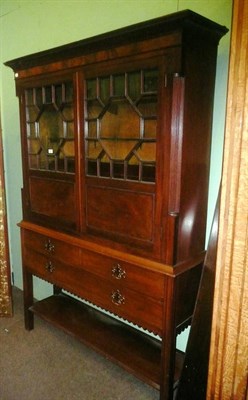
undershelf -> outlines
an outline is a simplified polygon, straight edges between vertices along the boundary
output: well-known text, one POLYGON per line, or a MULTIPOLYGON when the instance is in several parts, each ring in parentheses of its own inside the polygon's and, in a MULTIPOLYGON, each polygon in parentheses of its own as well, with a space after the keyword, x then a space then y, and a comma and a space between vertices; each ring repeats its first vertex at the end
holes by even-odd
MULTIPOLYGON (((133 328, 126 325, 111 317, 100 312, 69 296, 62 294, 51 296, 43 300, 36 302, 30 309, 34 314, 38 316, 76 338, 102 355, 118 364, 130 373, 154 387, 159 389, 160 375, 161 343, 157 340, 133 328)), ((176 357, 176 363, 175 382, 179 379, 180 373, 182 368, 184 352, 177 352, 176 357)))

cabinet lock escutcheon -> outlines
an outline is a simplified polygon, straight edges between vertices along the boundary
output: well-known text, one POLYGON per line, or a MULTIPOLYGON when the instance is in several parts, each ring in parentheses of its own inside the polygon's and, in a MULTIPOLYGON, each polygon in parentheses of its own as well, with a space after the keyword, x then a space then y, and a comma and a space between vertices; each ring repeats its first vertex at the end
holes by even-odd
POLYGON ((120 266, 121 265, 117 263, 117 264, 114 265, 112 269, 112 276, 117 279, 118 279, 118 280, 126 277, 126 273, 125 269, 124 269, 120 266))
POLYGON ((47 261, 49 262, 46 262, 45 267, 46 271, 50 272, 51 273, 55 270, 55 266, 53 265, 51 261, 47 261))
POLYGON ((117 291, 113 291, 111 297, 113 303, 118 306, 124 304, 125 304, 125 297, 121 294, 119 290, 115 290, 117 291))
POLYGON ((46 251, 50 253, 54 253, 55 249, 55 245, 52 243, 50 239, 46 240, 46 241, 44 246, 46 251))

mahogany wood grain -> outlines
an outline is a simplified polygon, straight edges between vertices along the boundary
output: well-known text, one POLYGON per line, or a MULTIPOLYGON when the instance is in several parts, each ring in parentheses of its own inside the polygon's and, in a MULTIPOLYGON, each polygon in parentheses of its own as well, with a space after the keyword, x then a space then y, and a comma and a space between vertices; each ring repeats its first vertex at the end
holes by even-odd
POLYGON ((124 286, 139 291, 139 286, 142 293, 149 293, 153 298, 162 299, 164 295, 164 286, 163 275, 127 262, 117 258, 97 254, 96 252, 87 250, 60 240, 45 236, 32 232, 24 231, 24 243, 25 241, 24 253, 28 258, 29 251, 34 251, 41 254, 50 259, 58 261, 73 266, 79 267, 89 272, 93 272, 101 278, 111 281, 112 283, 117 282, 119 286, 124 286), (114 274, 115 268, 119 268, 122 271, 123 275, 114 274), (52 247, 52 251, 46 248, 49 243, 52 247))
POLYGON ((92 187, 87 187, 87 201, 86 205, 87 209, 86 219, 88 228, 97 229, 102 235, 111 233, 119 240, 140 241, 153 241, 153 229, 152 222, 154 218, 154 198, 151 194, 134 192, 100 187, 90 186, 92 187))
POLYGON ((32 232, 23 231, 25 247, 24 245, 24 254, 28 254, 29 250, 31 250, 44 255, 44 256, 55 259, 62 262, 67 263, 73 266, 81 266, 81 250, 78 246, 73 246, 65 241, 61 241, 50 236, 47 236, 32 232))
POLYGON ((75 188, 73 183, 59 180, 44 179, 36 177, 30 177, 30 207, 33 213, 36 213, 48 217, 56 219, 58 223, 60 219, 62 223, 69 224, 75 224, 76 220, 75 199, 75 188), (41 197, 41 193, 43 194, 41 197))
POLYGON ((185 76, 183 131, 184 130, 181 167, 181 190, 179 216, 178 231, 178 241, 177 262, 186 258, 205 247, 206 218, 207 208, 206 208, 208 192, 209 171, 211 136, 212 116, 217 48, 211 42, 203 43, 199 42, 192 47, 192 42, 187 43, 187 53, 185 60, 183 75, 185 76))
POLYGON ((117 249, 104 245, 100 242, 96 242, 95 238, 87 235, 82 237, 53 229, 24 220, 17 225, 21 228, 21 232, 24 231, 32 232, 40 234, 50 238, 68 243, 72 246, 76 246, 93 252, 101 256, 107 256, 123 262, 127 262, 143 269, 166 275, 175 277, 185 272, 189 269, 203 262, 205 255, 205 251, 198 254, 195 257, 173 266, 158 262, 158 261, 135 255, 130 253, 126 253, 117 249))
MULTIPOLYGON (((24 290, 25 325, 27 329, 33 329, 33 311, 98 350, 146 381, 160 388, 160 400, 172 400, 176 361, 176 336, 191 320, 205 252, 204 244, 206 221, 211 126, 217 44, 227 30, 219 25, 187 10, 57 48, 6 62, 16 73, 16 88, 20 103, 24 187, 22 192, 24 217, 21 224, 24 290), (151 340, 116 321, 106 321, 104 316, 58 295, 62 289, 88 300, 108 311, 161 336, 161 345, 153 341, 152 349, 147 343, 151 340), (67 129, 59 129, 58 121, 67 123, 59 110, 59 120, 55 107, 45 95, 48 85, 52 103, 57 103, 56 87, 66 94, 68 79, 70 83, 70 111, 75 123, 69 132, 75 137, 67 136, 67 129), (56 296, 34 304, 32 275, 40 277, 53 285, 56 296), (36 111, 36 125, 28 120, 37 99, 38 93, 43 93, 42 104, 55 114, 50 119, 50 112, 40 121, 36 111), (73 164, 65 161, 62 149, 63 140, 73 141, 73 164), (55 159, 53 148, 44 146, 44 138, 51 144, 54 130, 62 136, 55 159), (122 76, 123 89, 117 96, 114 88, 117 76, 122 76), (128 79, 138 71, 138 78, 130 96, 128 79), (38 155, 28 145, 33 139, 37 140, 38 155), (112 103, 120 105, 120 113, 108 109, 112 103), (123 171, 113 169, 117 162, 125 162, 123 171), (100 82, 107 77, 109 81, 102 91, 100 82), (105 148, 100 140, 112 140, 105 148), (88 117, 88 105, 93 112, 94 118, 88 117), (101 135, 101 127, 105 122, 104 139, 101 135), (123 144, 119 151, 117 147, 121 140, 123 144), (130 148, 130 141, 138 140, 130 148), (33 161, 34 154, 38 158, 37 163, 33 161), (106 165, 110 172, 106 177, 106 165), (58 122, 49 126, 53 119, 58 122), (92 143, 91 152, 87 143, 92 143), (104 115, 111 111, 113 115, 104 115), (39 150, 43 158, 39 159, 39 150)), ((58 96, 64 105, 65 95, 58 96)))
POLYGON ((162 300, 155 299, 147 292, 142 291, 142 284, 135 290, 129 288, 118 284, 118 282, 101 279, 99 286, 99 277, 93 273, 86 272, 81 268, 77 268, 63 263, 41 254, 36 253, 35 251, 29 250, 24 256, 24 260, 25 268, 30 272, 53 284, 61 287, 72 293, 81 297, 92 303, 128 320, 144 328, 152 331, 157 334, 161 335, 162 331, 162 318, 163 304, 162 300), (124 298, 123 303, 113 302, 111 297, 117 292, 124 298))

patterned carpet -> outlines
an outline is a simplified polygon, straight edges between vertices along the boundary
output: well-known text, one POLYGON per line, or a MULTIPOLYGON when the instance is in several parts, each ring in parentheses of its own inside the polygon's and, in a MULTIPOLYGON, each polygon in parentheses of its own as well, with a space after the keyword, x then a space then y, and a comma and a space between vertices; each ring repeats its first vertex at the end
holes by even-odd
POLYGON ((35 317, 35 329, 29 332, 24 329, 22 298, 22 292, 14 287, 13 293, 14 299, 14 318, 0 318, 0 400, 7 400, 159 400, 159 392, 130 375, 120 368, 97 354, 74 339, 35 317))

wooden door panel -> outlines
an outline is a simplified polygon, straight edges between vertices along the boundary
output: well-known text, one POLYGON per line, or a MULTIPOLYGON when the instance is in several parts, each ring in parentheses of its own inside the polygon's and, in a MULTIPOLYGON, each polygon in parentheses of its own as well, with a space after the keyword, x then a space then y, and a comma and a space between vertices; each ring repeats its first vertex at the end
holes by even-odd
POLYGON ((154 233, 153 228, 154 202, 155 204, 154 195, 149 193, 139 193, 113 188, 88 186, 87 191, 87 226, 92 229, 102 233, 114 235, 116 239, 123 238, 130 241, 134 240, 148 242, 152 242, 154 233))
POLYGON ((31 212, 37 214, 43 215, 47 217, 56 218, 58 221, 70 224, 75 222, 76 218, 75 201, 75 190, 73 182, 69 182, 58 180, 53 180, 44 178, 36 177, 30 177, 30 192, 31 212))

